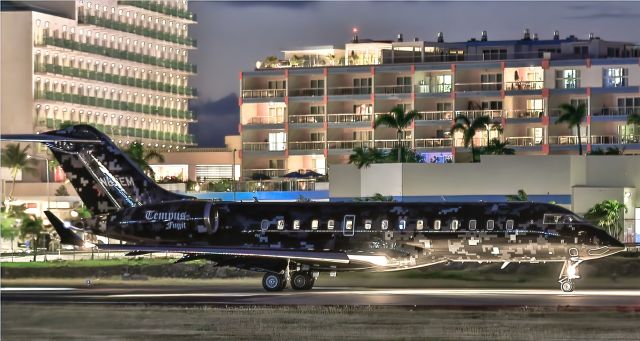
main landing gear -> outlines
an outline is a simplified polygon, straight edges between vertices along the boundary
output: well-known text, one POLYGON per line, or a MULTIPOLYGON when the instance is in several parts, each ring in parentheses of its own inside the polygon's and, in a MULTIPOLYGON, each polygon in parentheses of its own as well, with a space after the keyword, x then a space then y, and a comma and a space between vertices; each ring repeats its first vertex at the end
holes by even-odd
POLYGON ((562 269, 561 273, 559 277, 559 281, 562 292, 571 292, 574 290, 575 286, 574 280, 580 278, 578 274, 578 266, 583 260, 577 260, 571 259, 573 260, 566 260, 562 269))
MULTIPOLYGON (((288 280, 284 273, 276 273, 268 272, 264 274, 262 282, 263 287, 266 291, 273 292, 282 291, 286 287, 288 280)), ((294 271, 289 277, 292 289, 297 290, 310 290, 313 286, 315 282, 315 278, 311 272, 307 271, 294 271)))

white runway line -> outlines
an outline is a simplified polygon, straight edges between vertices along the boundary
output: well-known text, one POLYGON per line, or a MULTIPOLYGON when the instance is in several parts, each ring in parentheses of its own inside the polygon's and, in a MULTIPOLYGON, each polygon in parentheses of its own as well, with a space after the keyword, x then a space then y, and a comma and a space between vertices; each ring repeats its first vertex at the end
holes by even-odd
POLYGON ((74 288, 52 287, 2 287, 1 289, 0 287, 0 292, 4 291, 11 292, 19 292, 23 291, 27 292, 34 291, 70 291, 77 290, 74 288))

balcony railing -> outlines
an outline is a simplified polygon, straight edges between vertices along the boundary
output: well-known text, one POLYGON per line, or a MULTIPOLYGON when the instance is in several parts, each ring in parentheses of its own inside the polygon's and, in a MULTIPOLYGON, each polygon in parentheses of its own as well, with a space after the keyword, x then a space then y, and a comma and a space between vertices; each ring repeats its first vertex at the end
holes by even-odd
POLYGON ((325 142, 323 141, 290 141, 289 144, 289 149, 292 150, 323 150, 325 147, 325 142))
POLYGON ((280 116, 258 116, 254 117, 250 117, 248 124, 280 124, 284 123, 284 117, 280 116))
POLYGON ((286 96, 286 89, 256 89, 254 90, 243 90, 242 94, 244 98, 282 98, 286 96))
MULTIPOLYGON (((385 139, 383 140, 375 140, 374 145, 376 148, 385 149, 390 149, 395 147, 398 143, 397 139, 385 139)), ((410 140, 405 139, 401 141, 403 147, 411 148, 411 140, 410 140)))
POLYGON ((415 148, 433 148, 452 147, 452 138, 427 138, 423 139, 415 139, 415 148))
POLYGON ((538 90, 542 89, 544 85, 544 81, 515 81, 513 82, 506 82, 506 90, 508 91, 531 90, 538 90))
POLYGON ((591 116, 626 116, 634 114, 640 114, 640 108, 638 107, 633 108, 621 107, 604 107, 599 110, 593 111, 591 116))
POLYGON ((333 114, 328 114, 327 119, 329 123, 340 123, 361 122, 367 122, 372 120, 373 114, 366 114, 344 113, 335 113, 333 114))
POLYGON ((640 135, 613 135, 595 136, 591 135, 590 140, 591 144, 636 144, 640 143, 640 135))
POLYGON ((375 93, 378 94, 407 94, 412 92, 412 86, 410 85, 388 85, 386 86, 376 86, 375 89, 375 93))
POLYGON ((79 9, 78 14, 78 22, 84 24, 88 24, 103 27, 147 37, 171 42, 183 45, 197 47, 197 41, 188 37, 161 31, 137 25, 130 24, 100 16, 92 15, 84 11, 79 9))
POLYGON ((415 88, 415 92, 418 93, 450 93, 452 90, 452 85, 450 84, 442 84, 430 85, 422 84, 420 85, 416 85, 415 88))
POLYGON ((192 111, 169 108, 144 104, 110 99, 91 96, 87 96, 62 92, 43 91, 45 92, 35 92, 35 99, 44 99, 52 101, 57 101, 89 106, 99 107, 123 111, 137 112, 154 115, 160 115, 173 118, 188 119, 192 119, 194 116, 192 111))
MULTIPOLYGON (((578 136, 549 136, 548 138, 549 144, 554 145, 577 145, 578 143, 578 136)), ((588 143, 588 137, 584 136, 581 139, 581 143, 584 144, 588 143)))
MULTIPOLYGON (((478 147, 486 146, 487 144, 487 139, 485 138, 479 137, 475 137, 471 140, 473 140, 473 146, 477 148, 478 147)), ((454 142, 456 147, 464 147, 464 139, 462 138, 456 138, 454 142)), ((471 147, 471 145, 468 146, 471 147)))
POLYGON ((460 116, 466 116, 469 120, 473 120, 483 116, 487 116, 491 119, 501 119, 503 114, 502 110, 459 110, 455 112, 455 117, 460 116))
POLYGON ((515 118, 539 118, 543 116, 544 116, 544 112, 540 110, 509 110, 505 111, 505 117, 510 119, 515 118))
POLYGON ((288 120, 289 123, 323 123, 325 118, 325 116, 321 114, 319 115, 289 115, 288 120))
POLYGON ((418 112, 418 116, 415 120, 437 121, 449 121, 453 120, 454 116, 454 115, 453 111, 426 111, 422 112, 418 112))
POLYGON ((334 96, 339 95, 337 96, 346 95, 367 95, 372 93, 372 88, 370 87, 331 87, 333 88, 328 88, 328 94, 334 96))
POLYGON ((193 21, 197 21, 197 16, 193 13, 185 9, 169 6, 163 4, 159 2, 153 1, 124 0, 119 0, 118 3, 120 5, 128 5, 171 16, 189 20, 193 21))
POLYGON ((242 175, 246 178, 250 178, 256 174, 258 174, 269 177, 279 177, 283 176, 287 173, 286 169, 267 168, 265 169, 244 169, 242 175))
POLYGON ((474 91, 497 91, 502 90, 503 86, 502 82, 487 82, 483 83, 455 83, 455 91, 461 92, 474 91))
POLYGON ((348 149, 350 150, 358 147, 363 148, 367 147, 371 148, 373 145, 373 141, 362 141, 352 140, 349 140, 345 141, 328 141, 328 148, 331 149, 348 149))
POLYGON ((160 58, 152 56, 109 47, 79 42, 72 40, 48 36, 43 38, 43 44, 93 54, 119 59, 124 59, 140 63, 158 66, 171 69, 184 71, 192 73, 197 73, 197 67, 189 63, 173 59, 160 58))
POLYGON ((126 86, 142 88, 157 91, 167 92, 179 95, 190 96, 197 96, 197 90, 190 87, 174 85, 156 81, 124 76, 103 72, 63 66, 55 64, 35 64, 35 72, 44 72, 58 74, 73 77, 110 83, 126 86))
POLYGON ((322 88, 303 88, 299 89, 290 89, 289 92, 289 96, 293 97, 304 96, 313 97, 324 96, 324 89, 322 88))
POLYGON ((507 143, 512 146, 533 146, 537 145, 541 143, 535 143, 535 137, 530 136, 526 136, 524 137, 507 137, 506 140, 507 143))

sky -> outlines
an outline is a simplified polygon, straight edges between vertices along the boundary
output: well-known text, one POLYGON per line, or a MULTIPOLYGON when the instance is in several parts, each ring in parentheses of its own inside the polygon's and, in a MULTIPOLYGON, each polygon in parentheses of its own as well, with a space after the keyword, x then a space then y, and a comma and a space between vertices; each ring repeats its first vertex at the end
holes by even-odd
POLYGON ((539 35, 540 39, 551 39, 554 30, 560 30, 561 39, 571 34, 586 39, 591 31, 603 39, 640 43, 640 2, 586 1, 527 1, 321 1, 317 2, 231 1, 191 1, 189 7, 198 17, 198 23, 190 27, 190 35, 198 40, 198 49, 190 53, 191 60, 198 66, 198 73, 191 81, 198 90, 199 98, 191 103, 198 116, 198 122, 190 127, 201 147, 224 147, 224 135, 238 134, 239 112, 238 101, 240 72, 253 70, 257 61, 271 55, 282 57, 282 50, 306 46, 329 45, 342 45, 350 40, 352 27, 358 27, 360 38, 392 40, 401 32, 407 41, 419 36, 420 40, 435 41, 437 32, 443 31, 445 41, 465 41, 474 37, 479 39, 482 30, 487 30, 489 40, 520 39, 526 27, 539 35))

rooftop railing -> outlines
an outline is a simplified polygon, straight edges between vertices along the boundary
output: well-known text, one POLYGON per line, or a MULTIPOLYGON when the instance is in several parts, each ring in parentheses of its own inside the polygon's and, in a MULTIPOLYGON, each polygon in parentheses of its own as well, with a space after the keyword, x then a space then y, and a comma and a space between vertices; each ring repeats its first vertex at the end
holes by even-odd
POLYGON ((155 1, 149 1, 127 0, 118 0, 118 5, 127 5, 132 6, 167 15, 175 17, 189 20, 193 21, 197 21, 197 15, 185 9, 169 6, 159 2, 155 1))

